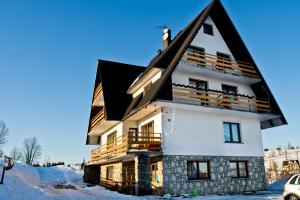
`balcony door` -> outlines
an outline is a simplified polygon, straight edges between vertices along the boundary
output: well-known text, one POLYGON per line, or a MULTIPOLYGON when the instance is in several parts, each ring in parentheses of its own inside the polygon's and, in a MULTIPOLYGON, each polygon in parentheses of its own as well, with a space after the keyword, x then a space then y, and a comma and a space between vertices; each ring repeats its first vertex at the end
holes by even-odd
POLYGON ((116 131, 112 133, 107 136, 107 149, 113 148, 116 144, 116 139, 117 131, 116 131))
POLYGON ((205 58, 205 49, 200 47, 192 46, 191 46, 187 49, 186 54, 187 56, 187 60, 192 62, 193 63, 201 66, 205 66, 206 65, 205 58))
POLYGON ((230 55, 219 52, 217 52, 217 68, 223 70, 228 70, 226 69, 232 70, 231 63, 232 65, 230 55))
MULTIPOLYGON (((224 85, 223 83, 222 87, 222 91, 226 93, 224 96, 224 99, 228 99, 229 101, 223 102, 223 104, 236 104, 236 103, 230 101, 236 101, 238 100, 237 97, 237 87, 228 85, 224 85)), ((225 105, 225 107, 227 107, 231 108, 232 107, 228 106, 225 105)))
POLYGON ((142 135, 142 140, 145 141, 152 141, 154 140, 153 136, 154 138, 154 121, 151 122, 146 124, 141 127, 142 135))
POLYGON ((208 99, 204 97, 208 96, 207 91, 208 93, 207 88, 208 90, 208 85, 207 81, 193 79, 189 79, 189 85, 196 88, 196 90, 199 90, 199 92, 191 92, 191 94, 195 94, 199 95, 199 98, 196 99, 199 99, 200 97, 201 105, 207 105, 208 99))

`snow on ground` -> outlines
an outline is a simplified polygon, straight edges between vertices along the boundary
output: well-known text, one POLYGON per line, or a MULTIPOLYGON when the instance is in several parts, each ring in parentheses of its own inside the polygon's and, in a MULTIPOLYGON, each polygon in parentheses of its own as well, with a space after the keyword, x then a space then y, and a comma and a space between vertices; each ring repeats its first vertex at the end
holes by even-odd
MULTIPOLYGON (((143 200, 176 199, 181 199, 184 197, 178 197, 174 198, 167 195, 165 197, 151 196, 146 196, 140 197, 121 194, 116 192, 107 190, 104 188, 99 186, 89 187, 85 187, 85 185, 82 181, 83 172, 70 167, 62 166, 50 167, 46 168, 40 167, 32 167, 22 163, 17 162, 12 170, 7 171, 4 180, 4 184, 0 186, 0 200, 108 200, 143 200), (70 184, 76 187, 76 189, 57 189, 53 186, 56 184, 70 184)), ((270 191, 260 193, 253 195, 254 194, 244 195, 225 195, 221 196, 215 195, 192 197, 188 198, 194 200, 282 200, 280 187, 282 187, 283 182, 280 182, 276 185, 270 186, 270 191)), ((0 168, 0 176, 3 170, 0 168)), ((0 159, 0 166, 2 161, 0 159)))

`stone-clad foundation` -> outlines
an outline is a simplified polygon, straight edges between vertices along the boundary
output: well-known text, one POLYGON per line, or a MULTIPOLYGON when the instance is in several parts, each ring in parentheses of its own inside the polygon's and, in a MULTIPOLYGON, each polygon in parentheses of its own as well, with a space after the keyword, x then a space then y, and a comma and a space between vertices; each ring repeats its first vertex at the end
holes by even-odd
POLYGON ((265 175, 264 161, 263 157, 247 157, 225 156, 209 156, 187 155, 163 155, 163 193, 175 195, 184 194, 189 194, 193 191, 197 191, 201 194, 214 194, 237 193, 253 191, 265 190, 267 185, 265 175), (210 164, 210 179, 194 180, 188 180, 187 171, 187 160, 208 160, 210 164), (243 161, 247 161, 248 165, 248 178, 230 178, 230 161, 237 161, 235 160, 243 161))

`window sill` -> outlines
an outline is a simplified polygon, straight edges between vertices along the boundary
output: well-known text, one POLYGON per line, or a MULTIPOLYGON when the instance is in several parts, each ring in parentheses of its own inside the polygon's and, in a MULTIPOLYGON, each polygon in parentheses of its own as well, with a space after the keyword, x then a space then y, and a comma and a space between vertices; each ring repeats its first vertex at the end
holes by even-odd
POLYGON ((248 175, 247 177, 230 177, 233 179, 249 179, 248 175))
POLYGON ((211 178, 210 178, 203 178, 199 179, 189 179, 186 181, 193 182, 203 181, 206 180, 204 181, 211 180, 211 178))
POLYGON ((234 142, 226 141, 223 143, 236 144, 245 144, 242 142, 234 142))

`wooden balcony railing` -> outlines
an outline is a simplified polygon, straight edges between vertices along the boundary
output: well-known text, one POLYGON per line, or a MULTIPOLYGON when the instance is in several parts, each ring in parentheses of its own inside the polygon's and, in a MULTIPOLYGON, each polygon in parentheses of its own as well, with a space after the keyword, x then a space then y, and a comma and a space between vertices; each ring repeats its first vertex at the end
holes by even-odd
POLYGON ((130 133, 126 133, 121 136, 117 137, 115 142, 110 144, 106 144, 102 145, 96 149, 93 150, 91 154, 91 158, 93 162, 98 161, 114 158, 115 158, 119 155, 121 155, 131 150, 138 150, 155 151, 159 151, 161 150, 162 138, 160 133, 147 133, 137 132, 139 133, 132 132, 128 132, 130 133))
POLYGON ((188 103, 193 103, 205 106, 221 108, 239 110, 253 112, 270 112, 270 106, 269 101, 265 99, 238 94, 237 95, 229 94, 225 92, 213 90, 205 90, 201 89, 191 86, 177 84, 173 84, 173 100, 188 103))
POLYGON ((94 92, 94 96, 93 100, 94 100, 101 94, 102 90, 102 84, 100 83, 96 88, 94 92))
POLYGON ((91 120, 90 124, 90 128, 91 130, 93 129, 104 120, 104 108, 102 108, 102 110, 91 120))
POLYGON ((241 75, 253 77, 257 78, 259 77, 253 65, 249 63, 235 60, 233 60, 202 52, 197 50, 188 48, 185 54, 183 55, 182 60, 196 65, 200 67, 204 67, 221 71, 237 75, 241 75))

